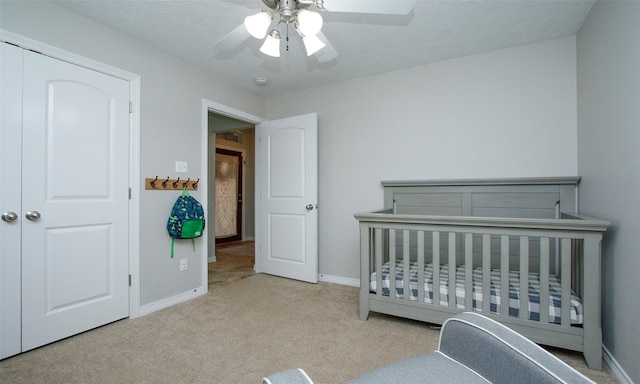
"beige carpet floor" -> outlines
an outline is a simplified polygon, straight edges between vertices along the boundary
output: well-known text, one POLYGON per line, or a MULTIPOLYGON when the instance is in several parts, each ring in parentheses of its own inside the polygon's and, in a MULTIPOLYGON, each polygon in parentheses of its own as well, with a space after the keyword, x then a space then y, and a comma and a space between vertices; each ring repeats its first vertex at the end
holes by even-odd
MULTIPOLYGON (((439 331, 429 329, 427 324, 388 316, 372 314, 366 322, 358 319, 358 289, 329 283, 309 284, 263 274, 252 275, 226 284, 211 284, 209 294, 136 319, 127 319, 0 361, 0 380, 3 384, 28 383, 258 383, 262 377, 281 370, 299 367, 304 368, 317 384, 343 382, 380 365, 436 349, 439 331)), ((606 369, 601 372, 588 370, 580 353, 553 350, 564 360, 599 383, 617 383, 615 379, 606 369)))

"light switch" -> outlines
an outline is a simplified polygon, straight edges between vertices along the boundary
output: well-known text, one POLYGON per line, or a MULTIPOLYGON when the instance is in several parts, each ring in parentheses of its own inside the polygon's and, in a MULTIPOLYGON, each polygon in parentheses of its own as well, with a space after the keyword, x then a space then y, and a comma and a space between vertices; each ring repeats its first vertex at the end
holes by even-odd
POLYGON ((176 161, 176 172, 179 173, 188 173, 188 163, 183 161, 176 161))

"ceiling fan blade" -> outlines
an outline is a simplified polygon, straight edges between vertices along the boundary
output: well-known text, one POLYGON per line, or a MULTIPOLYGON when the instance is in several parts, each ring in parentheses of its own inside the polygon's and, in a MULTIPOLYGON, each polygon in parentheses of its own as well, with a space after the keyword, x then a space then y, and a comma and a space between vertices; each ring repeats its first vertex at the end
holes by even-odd
POLYGON ((336 50, 328 40, 324 34, 320 30, 316 36, 326 45, 322 49, 315 53, 314 55, 318 61, 322 63, 329 62, 337 58, 338 54, 336 50))
POLYGON ((331 12, 369 13, 378 14, 386 14, 407 15, 414 7, 417 1, 413 0, 324 0, 324 9, 331 12))
POLYGON ((223 37, 215 43, 213 48, 216 53, 221 52, 226 52, 231 51, 238 46, 248 39, 251 35, 250 34, 244 25, 243 23, 223 37))

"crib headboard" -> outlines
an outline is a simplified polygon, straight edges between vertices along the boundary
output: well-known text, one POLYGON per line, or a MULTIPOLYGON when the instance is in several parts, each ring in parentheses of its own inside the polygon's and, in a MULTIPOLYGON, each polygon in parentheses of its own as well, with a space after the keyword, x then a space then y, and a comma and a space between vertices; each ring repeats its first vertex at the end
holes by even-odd
POLYGON ((544 219, 560 218, 561 213, 578 213, 577 188, 581 177, 572 177, 522 178, 494 179, 434 180, 381 181, 384 188, 384 209, 393 209, 395 213, 408 214, 459 216, 537 218, 544 219))

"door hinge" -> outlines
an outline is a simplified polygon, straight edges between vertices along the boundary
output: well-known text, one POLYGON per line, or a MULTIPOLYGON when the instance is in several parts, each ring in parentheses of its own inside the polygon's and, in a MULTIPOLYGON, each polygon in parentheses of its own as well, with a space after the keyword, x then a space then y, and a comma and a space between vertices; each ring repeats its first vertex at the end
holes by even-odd
POLYGON ((131 200, 132 196, 132 189, 130 188, 128 188, 128 199, 131 200))
POLYGON ((128 283, 131 288, 132 285, 132 276, 130 273, 128 276, 128 283))
POLYGON ((133 111, 133 104, 131 100, 129 103, 129 113, 132 113, 133 111))

